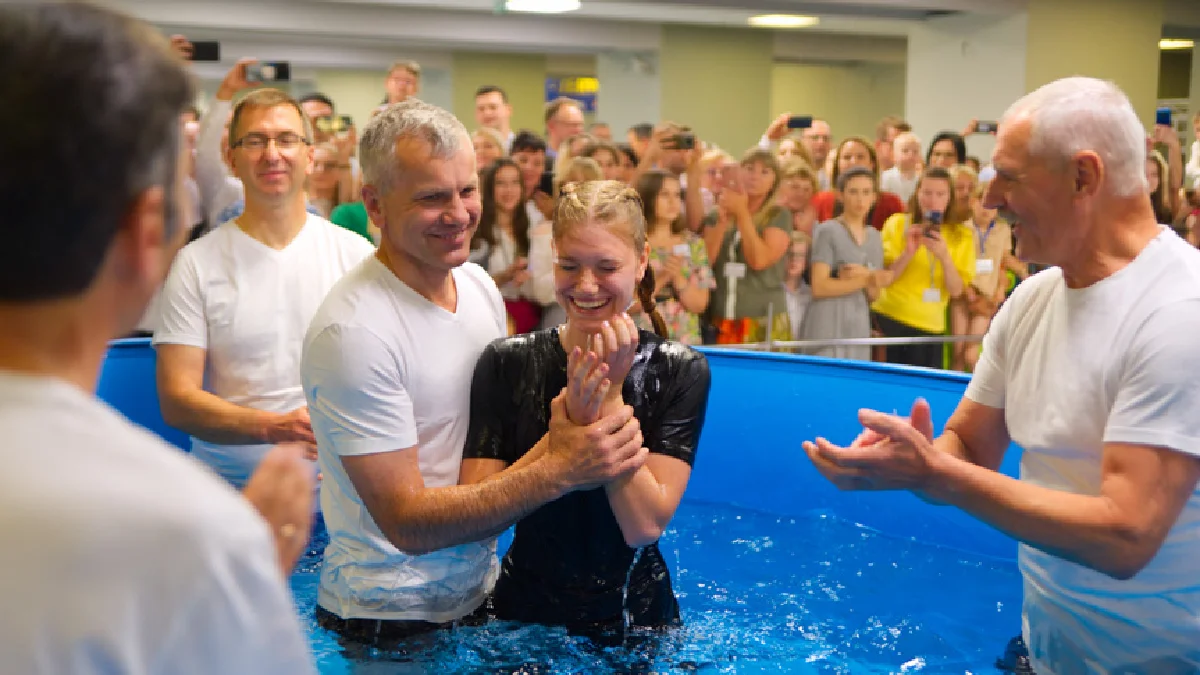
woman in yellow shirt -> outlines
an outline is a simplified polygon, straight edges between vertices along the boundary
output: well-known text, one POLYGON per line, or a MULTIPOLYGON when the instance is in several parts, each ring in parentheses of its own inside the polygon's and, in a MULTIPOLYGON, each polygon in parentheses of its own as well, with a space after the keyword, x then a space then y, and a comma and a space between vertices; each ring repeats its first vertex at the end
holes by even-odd
MULTIPOLYGON (((974 234, 961 223, 943 223, 944 214, 955 212, 952 178, 944 168, 933 167, 923 173, 908 204, 908 212, 891 216, 885 224, 882 233, 885 266, 893 273, 894 280, 871 306, 876 329, 886 337, 927 337, 945 335, 947 305, 950 299, 960 297, 975 275, 976 251, 974 234)), ((942 368, 943 345, 929 344, 887 346, 887 362, 934 368, 942 368)))

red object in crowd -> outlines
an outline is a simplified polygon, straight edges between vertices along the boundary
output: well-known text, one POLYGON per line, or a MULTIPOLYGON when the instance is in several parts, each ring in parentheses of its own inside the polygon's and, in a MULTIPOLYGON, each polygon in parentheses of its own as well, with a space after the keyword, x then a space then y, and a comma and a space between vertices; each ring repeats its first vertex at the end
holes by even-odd
POLYGON ((514 300, 505 299, 504 303, 508 314, 512 322, 515 334, 521 334, 530 332, 537 328, 541 318, 542 308, 534 302, 522 299, 514 300))
MULTIPOLYGON (((889 217, 897 213, 902 213, 906 211, 905 205, 898 195, 888 192, 881 192, 878 196, 872 213, 871 224, 876 230, 881 230, 889 217)), ((816 212, 818 222, 824 222, 834 217, 834 211, 838 196, 832 191, 823 191, 813 197, 812 204, 816 212)))

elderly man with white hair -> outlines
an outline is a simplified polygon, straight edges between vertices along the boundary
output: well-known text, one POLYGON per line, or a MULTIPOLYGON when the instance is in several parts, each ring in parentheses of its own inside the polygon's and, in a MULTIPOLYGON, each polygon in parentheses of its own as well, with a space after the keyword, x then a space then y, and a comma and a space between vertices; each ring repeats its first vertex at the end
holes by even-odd
POLYGON ((955 506, 1020 541, 1019 563, 1024 579, 1023 632, 1036 673, 1192 673, 1200 671, 1200 498, 1200 348, 1200 253, 1154 219, 1143 169, 1146 152, 1140 122, 1125 95, 1110 82, 1070 77, 1047 85, 1016 102, 1001 121, 993 158, 997 174, 984 200, 1014 224, 1023 258, 1054 266, 1022 283, 997 316, 985 340, 983 354, 965 396, 941 435, 934 440, 928 404, 918 400, 908 420, 871 411, 859 413, 866 430, 849 448, 838 447, 821 438, 804 447, 824 476, 843 489, 907 489, 930 502, 955 506), (1019 480, 997 472, 1010 440, 1024 448, 1019 480))
POLYGON ((559 398, 552 408, 549 433, 520 461, 482 483, 458 486, 475 366, 486 345, 505 334, 505 311, 498 288, 484 269, 466 261, 482 208, 471 137, 461 123, 446 111, 412 98, 384 109, 366 127, 361 142, 365 206, 382 233, 378 251, 336 283, 317 312, 305 339, 301 372, 324 479, 322 505, 329 534, 318 594, 318 622, 339 634, 348 649, 392 647, 413 636, 442 628, 479 613, 499 574, 493 537, 533 510, 572 491, 605 483, 645 462, 640 426, 628 406, 588 427, 572 425, 559 398))

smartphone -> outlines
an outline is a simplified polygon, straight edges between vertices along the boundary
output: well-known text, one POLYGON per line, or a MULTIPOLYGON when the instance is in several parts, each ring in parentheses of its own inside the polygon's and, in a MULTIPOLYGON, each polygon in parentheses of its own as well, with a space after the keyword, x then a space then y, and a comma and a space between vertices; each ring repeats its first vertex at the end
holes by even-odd
POLYGON ((988 133, 986 134, 996 133, 998 127, 998 123, 994 121, 978 121, 976 127, 976 131, 979 133, 988 133))
POLYGON ((219 42, 215 41, 191 41, 192 49, 190 60, 198 62, 218 62, 220 59, 220 53, 219 42))
POLYGON ((787 124, 787 128, 792 129, 806 129, 811 128, 813 121, 813 117, 810 115, 803 115, 799 116, 789 116, 787 124))
POLYGON ((686 257, 690 256, 690 252, 691 250, 689 244, 681 243, 674 245, 673 250, 673 255, 677 256, 686 257))
POLYGON ((942 221, 943 223, 943 214, 938 211, 933 211, 927 214, 923 232, 924 236, 931 236, 936 233, 940 232, 942 221))
POLYGON ((696 137, 694 133, 686 132, 677 133, 673 138, 673 143, 674 149, 685 150, 690 150, 695 148, 696 137))
POLYGON ((353 122, 352 118, 348 115, 342 115, 340 116, 324 116, 318 117, 313 120, 313 124, 316 129, 323 133, 335 134, 342 136, 348 134, 353 122))
POLYGON ((554 175, 552 171, 547 171, 542 174, 537 187, 537 190, 552 196, 554 193, 554 175))
POLYGON ((1156 109, 1156 125, 1173 126, 1171 109, 1167 107, 1161 107, 1156 109))
POLYGON ((246 66, 246 77, 247 81, 264 83, 271 82, 285 82, 290 81, 290 64, 287 62, 261 62, 246 66))

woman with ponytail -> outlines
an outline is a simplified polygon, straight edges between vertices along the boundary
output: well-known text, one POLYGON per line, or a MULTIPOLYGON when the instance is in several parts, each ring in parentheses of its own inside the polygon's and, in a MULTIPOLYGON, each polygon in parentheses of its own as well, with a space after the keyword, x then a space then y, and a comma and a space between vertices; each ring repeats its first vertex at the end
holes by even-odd
POLYGON ((710 380, 706 358, 691 348, 665 339, 666 326, 655 307, 655 286, 642 204, 636 191, 614 180, 564 184, 553 218, 556 298, 568 315, 563 325, 493 342, 482 354, 473 378, 470 423, 459 482, 478 483, 512 465, 526 465, 552 448, 538 440, 548 433, 551 399, 563 395, 571 423, 584 426, 629 405, 639 422, 647 455, 643 464, 607 484, 573 492, 534 511, 517 523, 513 542, 505 556, 491 602, 497 619, 561 626, 603 644, 621 643, 626 625, 657 628, 679 623, 679 613, 667 564, 656 542, 673 516, 686 488, 703 424, 710 380), (636 301, 653 323, 656 332, 640 331, 626 312, 636 301))

